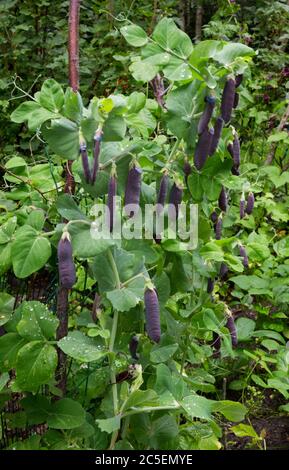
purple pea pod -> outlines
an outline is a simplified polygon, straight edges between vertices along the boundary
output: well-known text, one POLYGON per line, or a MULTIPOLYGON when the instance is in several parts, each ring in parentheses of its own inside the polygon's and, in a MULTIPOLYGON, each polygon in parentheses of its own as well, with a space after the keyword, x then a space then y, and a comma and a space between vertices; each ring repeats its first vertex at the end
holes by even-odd
POLYGON ((242 245, 239 246, 239 251, 240 255, 242 258, 243 266, 247 269, 249 266, 249 262, 247 253, 245 247, 242 245))
POLYGON ((203 133, 199 136, 199 138, 195 151, 194 158, 194 162, 196 167, 199 171, 202 169, 206 162, 211 146, 212 139, 214 134, 214 130, 215 129, 211 128, 209 130, 205 129, 203 133))
POLYGON ((237 89, 241 84, 243 79, 243 74, 240 74, 236 76, 235 79, 235 85, 237 89))
POLYGON ((215 223, 216 225, 217 219, 218 221, 218 216, 216 211, 213 211, 210 216, 210 218, 214 225, 215 223))
POLYGON ((86 183, 90 184, 91 180, 91 176, 88 158, 86 143, 81 143, 80 146, 80 152, 82 160, 82 165, 85 179, 86 183))
POLYGON ((219 208, 224 212, 226 212, 228 207, 228 203, 226 190, 225 189, 223 185, 219 196, 218 202, 219 206, 219 208))
POLYGON ((209 278, 207 282, 207 293, 210 294, 213 292, 215 283, 214 279, 210 278, 209 278))
POLYGON ((214 129, 214 133, 212 137, 211 144, 209 152, 210 157, 211 156, 214 154, 218 147, 222 132, 224 124, 224 119, 223 121, 222 117, 218 117, 215 123, 214 129))
POLYGON ((94 139, 94 156, 92 173, 91 178, 91 183, 94 184, 96 179, 97 174, 99 169, 99 160, 100 148, 102 137, 102 130, 100 129, 98 129, 95 134, 94 139))
POLYGON ((139 344, 139 340, 138 336, 134 335, 131 339, 129 345, 129 349, 132 359, 137 360, 139 359, 139 356, 137 352, 138 344, 139 344))
POLYGON ((187 159, 186 159, 183 166, 183 170, 185 177, 185 183, 187 184, 188 177, 192 172, 192 168, 190 164, 187 159))
POLYGON ((107 207, 108 211, 107 222, 110 232, 110 234, 113 230, 114 225, 115 221, 115 209, 116 203, 117 183, 117 179, 114 170, 112 170, 112 173, 109 180, 108 188, 108 192, 107 207))
POLYGON ((235 81, 233 78, 229 78, 226 82, 224 88, 222 96, 221 105, 221 115, 226 124, 230 121, 234 103, 235 95, 235 81))
POLYGON ((222 219, 223 218, 219 217, 216 223, 215 228, 215 236, 216 240, 221 240, 222 234, 222 219))
POLYGON ((235 94, 233 108, 236 109, 238 107, 239 103, 239 94, 237 91, 235 94))
POLYGON ((159 303, 157 293, 155 289, 150 287, 147 287, 144 294, 145 311, 146 321, 146 327, 148 335, 153 342, 159 343, 161 335, 160 320, 160 316, 159 303))
POLYGON ((237 133, 235 133, 232 149, 232 156, 235 168, 239 168, 240 164, 240 142, 237 133))
POLYGON ((240 204, 240 219, 243 219, 245 216, 245 200, 242 198, 241 197, 240 204))
POLYGON ((199 135, 203 133, 207 128, 213 114, 214 109, 216 100, 215 97, 211 96, 207 96, 205 99, 206 103, 206 106, 198 124, 198 133, 199 135))
POLYGON ((225 280, 227 277, 228 273, 228 269, 227 265, 223 262, 222 262, 220 267, 219 274, 221 280, 225 280))
POLYGON ((73 261, 72 250, 72 246, 70 241, 70 237, 68 232, 64 232, 58 244, 58 262, 60 285, 67 289, 71 289, 76 281, 76 275, 75 266, 73 261))
POLYGON ((169 201, 168 214, 171 219, 175 219, 174 218, 178 219, 179 205, 182 202, 183 190, 180 186, 179 187, 175 181, 171 189, 169 197, 169 201))
POLYGON ((236 327, 235 325, 233 316, 229 316, 225 325, 228 329, 230 333, 232 345, 234 347, 236 347, 238 344, 237 334, 236 327))
MULTIPOLYGON (((141 178, 142 172, 141 168, 134 165, 130 169, 128 175, 125 192, 125 206, 132 204, 139 206, 141 187, 141 178)), ((130 210, 131 209, 125 207, 126 212, 129 217, 131 217, 134 215, 134 211, 130 210)))
POLYGON ((158 196, 157 201, 157 211, 159 215, 163 210, 165 202, 167 195, 169 179, 167 172, 165 172, 162 177, 161 179, 158 196))
POLYGON ((230 154, 233 160, 234 157, 233 156, 233 143, 231 142, 229 142, 227 146, 227 149, 230 154))
POLYGON ((254 207, 255 200, 254 195, 252 192, 250 192, 247 199, 247 203, 245 211, 248 215, 252 214, 254 207))

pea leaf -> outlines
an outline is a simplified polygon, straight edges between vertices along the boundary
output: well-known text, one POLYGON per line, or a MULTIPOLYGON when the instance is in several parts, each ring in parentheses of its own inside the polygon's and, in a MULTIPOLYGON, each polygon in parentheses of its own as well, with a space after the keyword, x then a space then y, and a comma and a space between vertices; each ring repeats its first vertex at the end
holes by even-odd
POLYGON ((104 348, 102 340, 87 337, 86 335, 79 331, 74 331, 69 333, 66 337, 62 338, 57 344, 64 353, 73 358, 81 362, 89 362, 96 361, 105 356, 108 352, 104 348))
POLYGON ((37 271, 45 265, 51 255, 51 246, 49 240, 37 232, 32 226, 24 225, 18 229, 15 235, 15 240, 12 245, 12 255, 13 269, 16 276, 20 278, 24 278, 37 271))
POLYGON ((1 326, 8 322, 12 315, 15 301, 14 297, 9 294, 5 292, 0 292, 0 326, 1 326))
POLYGON ((47 411, 47 423, 50 428, 57 429, 71 429, 76 428, 82 425, 85 421, 86 414, 80 403, 76 401, 69 398, 64 398, 55 402, 47 411))
POLYGON ((52 79, 46 79, 43 84, 39 96, 39 101, 42 106, 48 110, 55 113, 61 112, 60 111, 63 106, 64 102, 64 93, 59 83, 52 79))
POLYGON ((13 122, 20 123, 27 121, 28 122, 28 126, 30 130, 34 131, 38 128, 40 128, 43 123, 51 119, 54 119, 58 117, 58 115, 44 108, 38 103, 34 101, 29 101, 21 104, 15 109, 11 115, 11 119, 13 122))
POLYGON ((55 370, 57 365, 57 354, 55 349, 52 345, 39 341, 31 341, 20 349, 17 356, 16 367, 16 381, 15 385, 25 391, 36 391, 39 386, 50 382, 54 377, 55 370))
POLYGON ((21 318, 17 326, 17 330, 20 336, 29 340, 44 339, 44 338, 49 339, 53 338, 55 335, 57 327, 59 322, 53 313, 48 310, 47 306, 38 301, 27 301, 23 302, 20 308, 21 312, 21 318))
POLYGON ((133 24, 122 27, 120 30, 121 33, 129 44, 135 47, 139 47, 143 46, 148 42, 148 38, 146 32, 140 27, 136 25, 133 24))

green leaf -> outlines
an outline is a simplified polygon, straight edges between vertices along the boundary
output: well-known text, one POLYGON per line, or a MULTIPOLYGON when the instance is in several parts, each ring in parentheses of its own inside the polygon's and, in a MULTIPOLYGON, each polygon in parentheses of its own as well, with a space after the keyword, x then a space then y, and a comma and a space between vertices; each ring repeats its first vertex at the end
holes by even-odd
POLYGON ((201 202, 203 198, 203 188, 201 175, 196 171, 193 168, 193 171, 191 175, 189 175, 188 180, 188 187, 192 196, 193 200, 193 202, 201 202))
POLYGON ((152 406, 156 406, 157 404, 156 403, 158 399, 158 397, 157 393, 153 390, 148 389, 146 390, 137 390, 131 393, 125 404, 124 411, 129 409, 131 408, 135 409, 136 408, 140 408, 152 406))
POLYGON ((123 140, 125 136, 126 132, 126 123, 123 117, 121 116, 114 115, 111 113, 106 120, 103 129, 103 138, 105 141, 114 142, 123 140))
POLYGON ((289 237, 284 237, 273 245, 274 250, 278 256, 283 257, 285 257, 284 258, 289 256, 289 237))
POLYGON ((230 429, 237 437, 251 437, 256 439, 260 439, 258 435, 252 426, 253 425, 249 425, 241 423, 242 424, 240 424, 236 426, 232 426, 230 429))
POLYGON ((250 292, 253 293, 258 290, 261 290, 269 288, 269 282, 267 279, 263 279, 256 275, 239 275, 241 276, 236 276, 231 278, 230 280, 236 284, 240 288, 250 292))
POLYGON ((32 451, 39 450, 40 448, 40 444, 41 436, 39 435, 33 435, 27 439, 25 439, 22 441, 17 441, 12 443, 8 448, 8 449, 13 450, 18 450, 23 451, 23 450, 27 451, 28 450, 32 451))
POLYGON ((175 444, 174 439, 178 433, 178 429, 175 417, 168 415, 158 417, 154 419, 148 414, 132 416, 130 419, 131 426, 134 430, 134 436, 140 444, 144 447, 157 450, 172 449, 175 444))
POLYGON ((33 210, 29 215, 26 221, 26 224, 29 225, 38 231, 42 230, 43 227, 45 222, 45 215, 43 210, 39 209, 35 210, 33 210))
POLYGON ((9 294, 5 292, 0 292, 0 326, 1 326, 8 322, 12 315, 14 307, 15 299, 14 297, 9 294))
POLYGON ((164 306, 169 298, 171 289, 170 282, 170 280, 168 276, 164 270, 160 274, 155 276, 153 280, 154 282, 155 287, 158 293, 158 298, 160 305, 160 306, 164 306))
POLYGON ((44 137, 47 141, 52 151, 61 157, 67 160, 74 160, 78 158, 79 154, 79 129, 75 123, 67 119, 61 118, 63 119, 56 119, 52 121, 50 126, 43 126, 42 131, 44 137))
POLYGON ((64 398, 60 400, 55 402, 48 411, 47 423, 50 428, 57 429, 72 429, 81 426, 85 421, 86 414, 80 403, 76 401, 69 398, 64 398))
POLYGON ((156 126, 156 122, 155 119, 150 112, 146 109, 142 109, 138 114, 131 114, 126 116, 126 122, 130 128, 136 129, 139 133, 141 135, 146 139, 147 139, 156 126))
POLYGON ((77 92, 73 92, 72 88, 68 87, 65 92, 64 105, 62 112, 63 115, 68 119, 78 124, 80 123, 82 116, 83 109, 83 105, 81 95, 77 92))
POLYGON ((71 235, 72 241, 73 251, 74 255, 78 257, 85 258, 93 257, 107 250, 111 246, 116 242, 112 239, 99 238, 95 239, 91 236, 91 224, 76 223, 69 226, 69 231, 71 235))
POLYGON ((288 133, 285 131, 279 131, 281 132, 277 132, 270 135, 268 139, 268 143, 277 142, 284 140, 288 137, 288 133))
POLYGON ((47 397, 38 394, 34 395, 30 394, 21 400, 21 405, 24 409, 27 416, 28 422, 30 425, 39 424, 46 422, 49 410, 51 406, 49 401, 47 397))
POLYGON ((215 54, 222 49, 223 45, 224 44, 220 41, 214 40, 204 40, 206 41, 202 41, 196 45, 195 46, 193 51, 190 56, 190 62, 192 65, 196 65, 200 62, 207 62, 207 59, 212 58, 214 58, 215 54))
POLYGON ((30 130, 34 131, 38 128, 40 128, 43 123, 51 119, 55 119, 59 116, 43 108, 39 103, 33 101, 29 101, 21 104, 16 108, 11 115, 11 121, 18 123, 22 123, 28 120, 28 126, 30 130))
POLYGON ((23 302, 20 308, 21 312, 21 319, 17 326, 17 330, 20 335, 28 340, 33 340, 47 338, 45 339, 50 339, 55 337, 56 330, 58 325, 58 320, 53 313, 48 310, 47 306, 38 301, 27 301, 23 302))
POLYGON ((81 362, 89 362, 96 361, 108 354, 108 351, 104 349, 103 343, 100 339, 90 338, 83 333, 79 331, 74 331, 69 333, 66 337, 62 338, 57 344, 64 353, 73 358, 81 362))
POLYGON ((219 196, 221 189, 222 186, 220 182, 210 176, 206 176, 204 173, 201 177, 201 182, 203 190, 203 194, 207 194, 206 195, 210 202, 211 201, 215 201, 219 196))
POLYGON ((237 331, 237 335, 238 341, 246 341, 250 340, 253 332, 255 328, 255 323, 252 319, 246 318, 239 318, 235 323, 237 331))
POLYGON ((5 370, 9 370, 15 367, 17 355, 19 350, 26 344, 26 340, 22 338, 16 333, 7 333, 0 337, 0 363, 1 367, 5 370))
POLYGON ((127 103, 127 110, 129 114, 133 114, 137 113, 142 109, 143 109, 146 103, 146 97, 144 93, 138 92, 133 92, 128 96, 127 103))
POLYGON ((61 194, 57 199, 56 203, 56 207, 60 215, 64 218, 69 221, 72 220, 88 220, 86 216, 80 209, 77 205, 72 196, 68 194, 61 194))
POLYGON ((57 365, 57 354, 55 348, 49 344, 38 341, 32 341, 22 347, 18 353, 16 364, 16 384, 24 391, 36 391, 39 386, 50 382, 54 377, 55 370, 57 365))
POLYGON ((155 77, 159 70, 157 66, 147 63, 144 61, 139 60, 132 63, 129 68, 130 71, 135 80, 142 82, 147 82, 151 80, 155 77))
POLYGON ((151 362, 156 363, 160 363, 165 362, 172 357, 177 350, 178 348, 178 344, 173 344, 165 346, 157 347, 155 348, 157 349, 153 349, 150 354, 150 358, 151 362))
POLYGON ((225 44, 225 45, 220 52, 217 52, 214 56, 214 60, 215 60, 226 66, 227 66, 233 63, 236 58, 241 57, 248 58, 254 55, 255 53, 253 49, 243 44, 230 42, 230 43, 225 44))
POLYGON ((168 110, 167 120, 168 126, 171 132, 179 138, 186 138, 188 134, 190 128, 192 124, 192 117, 194 105, 194 96, 196 93, 196 87, 194 83, 190 83, 177 88, 170 92, 166 101, 166 106, 168 110))
POLYGON ((2 275, 7 272, 10 268, 12 264, 11 251, 11 243, 9 243, 5 245, 0 245, 0 254, 1 258, 0 269, 0 275, 2 275))
POLYGON ((239 272, 243 272, 244 268, 243 264, 240 258, 234 255, 228 254, 230 253, 225 253, 224 258, 225 263, 227 264, 229 268, 230 268, 234 271, 239 272))
POLYGON ((143 295, 145 282, 144 277, 140 277, 135 279, 128 283, 127 287, 123 287, 120 289, 116 289, 112 291, 107 292, 106 295, 112 304, 115 309, 122 312, 127 311, 134 307, 143 299, 143 295))
POLYGON ((168 80, 173 81, 179 81, 191 79, 192 75, 192 73, 191 69, 188 64, 184 62, 180 59, 174 57, 170 59, 169 64, 164 67, 163 70, 164 75, 168 80))
POLYGON ((140 302, 141 298, 135 295, 135 293, 128 288, 124 288, 120 290, 118 289, 106 293, 106 295, 108 299, 111 303, 114 309, 115 309, 121 312, 127 311, 134 307, 140 302))
POLYGON ((224 259, 224 253, 221 246, 218 245, 217 242, 212 241, 212 242, 207 243, 200 249, 200 253, 202 257, 203 256, 205 260, 210 261, 208 260, 213 260, 216 262, 222 262, 224 259))
POLYGON ((212 419, 211 415, 212 405, 214 401, 208 399, 197 395, 191 395, 184 398, 180 403, 185 412, 192 418, 196 418, 208 420, 212 419))
POLYGON ((281 343, 281 344, 285 344, 285 341, 282 335, 279 333, 275 331, 267 330, 257 330, 252 333, 252 336, 257 337, 267 337, 272 338, 281 343))
POLYGON ((289 413, 289 403, 288 403, 284 405, 282 405, 278 408, 282 411, 286 411, 285 412, 289 413))
POLYGON ((221 401, 216 401, 212 403, 212 411, 215 412, 219 412, 224 415, 223 416, 230 421, 232 421, 236 422, 244 420, 246 415, 247 411, 246 407, 240 403, 232 401, 227 400, 223 400, 221 401))
POLYGON ((39 96, 39 100, 41 105, 45 108, 54 113, 59 113, 64 103, 64 93, 59 83, 52 79, 47 79, 43 84, 39 96))
POLYGON ((10 376, 8 372, 5 372, 0 375, 0 392, 1 392, 9 381, 10 380, 10 376))
POLYGON ((97 424, 101 431, 110 434, 115 431, 116 431, 121 428, 120 427, 121 419, 119 415, 111 418, 103 419, 97 419, 95 420, 97 424))
POLYGON ((24 225, 18 229, 15 236, 15 240, 12 245, 12 253, 13 269, 16 276, 20 278, 25 278, 42 268, 51 256, 51 246, 48 239, 40 234, 32 227, 24 225))
POLYGON ((219 333, 220 331, 221 326, 220 322, 212 309, 205 309, 203 313, 203 321, 205 326, 208 330, 213 331, 219 333))
POLYGON ((266 245, 258 243, 248 243, 246 247, 249 259, 249 260, 253 261, 260 262, 269 258, 270 256, 270 249, 266 245))
POLYGON ((17 225, 17 216, 16 218, 15 216, 11 218, 1 226, 0 231, 0 245, 8 243, 11 239, 17 225))
POLYGON ((143 46, 148 42, 148 38, 146 32, 140 27, 134 24, 133 24, 122 27, 120 30, 121 33, 129 44, 135 47, 139 47, 143 46))
POLYGON ((154 29, 152 37, 155 42, 168 52, 169 50, 173 51, 185 59, 192 53, 193 47, 192 43, 188 35, 178 28, 172 19, 167 18, 163 18, 157 25, 154 29))

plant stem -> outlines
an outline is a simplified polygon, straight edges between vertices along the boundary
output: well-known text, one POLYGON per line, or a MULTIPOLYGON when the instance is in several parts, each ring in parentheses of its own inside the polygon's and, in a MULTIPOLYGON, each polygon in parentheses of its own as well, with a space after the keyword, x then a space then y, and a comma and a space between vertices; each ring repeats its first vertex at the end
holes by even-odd
POLYGON ((74 92, 77 92, 79 87, 79 47, 78 43, 79 29, 79 18, 80 0, 70 0, 69 11, 69 37, 68 42, 69 64, 69 79, 70 85, 74 92))
MULTIPOLYGON (((113 354, 114 350, 114 346, 117 329, 118 319, 118 311, 114 309, 113 318, 113 322, 112 327, 109 344, 109 350, 110 354, 109 358, 110 364, 110 377, 112 388, 113 403, 114 415, 117 416, 118 414, 118 399, 117 388, 115 367, 113 354)), ((108 256, 115 278, 116 286, 117 290, 121 288, 121 284, 116 264, 111 250, 108 250, 108 256)), ((111 450, 114 448, 118 435, 118 430, 112 434, 109 450, 111 450)))

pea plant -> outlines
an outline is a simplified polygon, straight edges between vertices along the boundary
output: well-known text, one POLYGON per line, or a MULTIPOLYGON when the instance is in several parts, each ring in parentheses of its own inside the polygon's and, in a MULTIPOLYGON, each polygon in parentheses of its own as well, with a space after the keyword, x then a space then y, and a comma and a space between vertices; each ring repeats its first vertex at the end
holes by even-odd
POLYGON ((14 393, 21 394, 21 409, 11 418, 13 427, 41 426, 42 431, 12 446, 18 448, 133 449, 221 449, 223 420, 238 422, 245 418, 246 408, 240 403, 221 397, 212 369, 235 359, 238 337, 234 317, 225 300, 224 285, 230 273, 241 276, 248 268, 246 245, 240 238, 245 225, 250 226, 258 184, 252 185, 240 168, 240 142, 234 124, 234 113, 253 53, 252 49, 242 44, 215 40, 204 41, 194 46, 189 38, 171 19, 163 18, 149 37, 138 25, 128 22, 119 29, 132 49, 130 71, 140 89, 127 96, 120 94, 93 98, 85 104, 76 85, 64 89, 53 79, 47 79, 33 96, 24 92, 26 98, 11 115, 13 123, 26 123, 34 137, 42 142, 43 154, 25 160, 16 154, 2 166, 8 191, 1 192, 1 227, 0 231, 1 275, 11 272, 17 280, 34 278, 38 272, 57 274, 57 302, 25 300, 19 304, 13 292, 2 291, 0 298, 2 335, 0 339, 1 405, 14 393), (186 239, 172 238, 168 226, 146 238, 144 221, 138 228, 138 237, 112 236, 117 217, 128 232, 133 231, 135 221, 148 204, 155 205, 166 221, 181 219, 180 202, 198 205, 198 216, 194 223, 198 228, 198 245, 192 248, 186 239), (95 208, 99 203, 109 209, 105 222, 109 236, 99 238, 95 234, 98 218, 95 208), (118 211, 116 198, 125 204, 124 211, 118 211))

